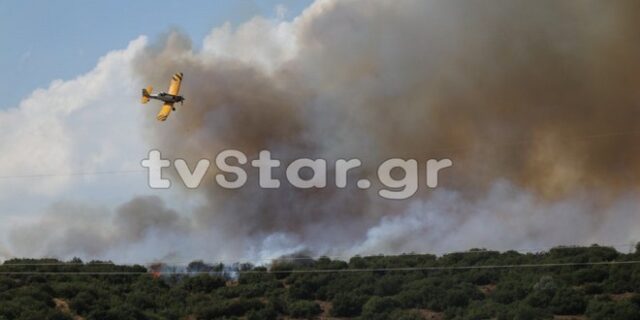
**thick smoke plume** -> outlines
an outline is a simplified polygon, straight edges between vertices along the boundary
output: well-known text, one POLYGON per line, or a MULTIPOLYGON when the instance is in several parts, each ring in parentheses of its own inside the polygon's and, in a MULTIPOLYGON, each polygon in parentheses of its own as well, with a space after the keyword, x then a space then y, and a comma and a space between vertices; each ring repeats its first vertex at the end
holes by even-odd
MULTIPOLYGON (((140 55, 134 66, 146 83, 164 84, 173 72, 184 72, 183 92, 188 101, 164 124, 148 123, 149 141, 168 158, 183 158, 193 166, 201 157, 213 160, 220 150, 237 148, 254 159, 260 150, 268 150, 285 164, 293 158, 360 158, 365 166, 351 177, 352 185, 360 176, 375 179, 376 165, 391 157, 412 158, 424 162, 430 158, 451 158, 455 166, 442 174, 439 190, 427 190, 421 170, 421 191, 408 201, 380 200, 375 187, 365 192, 351 185, 348 189, 297 190, 287 186, 282 168, 275 173, 284 183, 280 190, 262 190, 257 187, 257 173, 247 166, 250 180, 242 190, 223 190, 214 183, 211 170, 199 190, 184 190, 185 197, 201 197, 205 202, 191 213, 189 223, 181 224, 173 214, 162 214, 162 226, 177 234, 183 254, 207 258, 256 258, 305 250, 320 254, 396 253, 412 251, 446 251, 481 246, 498 249, 532 249, 562 244, 621 243, 638 240, 640 161, 640 3, 636 1, 410 1, 318 1, 290 23, 257 18, 233 30, 227 26, 214 31, 198 51, 187 37, 174 31, 140 55)), ((133 242, 143 236, 142 225, 135 224, 122 231, 133 242)))
POLYGON ((234 148, 254 156, 264 148, 284 161, 300 156, 333 160, 344 157, 359 157, 366 166, 359 174, 375 174, 375 166, 389 157, 423 159, 449 157, 456 165, 443 179, 439 193, 424 191, 414 201, 397 202, 377 200, 374 191, 328 189, 314 192, 287 189, 268 191, 247 187, 239 191, 223 191, 209 179, 203 191, 208 202, 196 214, 200 226, 229 240, 234 252, 278 233, 313 250, 352 250, 354 241, 367 251, 448 250, 475 244, 501 246, 505 238, 520 246, 634 239, 633 230, 597 232, 608 220, 635 219, 638 206, 632 199, 640 180, 639 118, 640 114, 640 54, 638 4, 632 1, 609 3, 569 1, 555 2, 498 1, 478 3, 416 1, 400 2, 319 1, 291 23, 250 22, 220 44, 237 50, 237 57, 193 50, 188 39, 174 32, 140 59, 139 71, 156 84, 178 69, 188 75, 183 88, 189 102, 167 126, 149 126, 156 145, 169 157, 182 157, 194 163, 201 158, 213 159, 221 149, 234 148), (289 46, 275 52, 256 45, 263 39, 284 39, 289 46))

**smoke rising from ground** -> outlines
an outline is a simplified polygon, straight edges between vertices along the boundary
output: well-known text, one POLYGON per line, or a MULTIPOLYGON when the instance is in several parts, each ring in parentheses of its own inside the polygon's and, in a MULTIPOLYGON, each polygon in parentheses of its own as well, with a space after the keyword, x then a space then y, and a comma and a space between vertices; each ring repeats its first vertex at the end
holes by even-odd
MULTIPOLYGON (((611 211, 627 193, 638 192, 640 150, 634 142, 639 136, 640 95, 634 84, 640 81, 638 24, 633 22, 636 3, 556 2, 493 1, 492 5, 476 3, 412 1, 403 2, 320 1, 291 23, 254 23, 225 38, 227 45, 247 54, 236 59, 203 51, 195 52, 181 34, 173 33, 142 57, 137 67, 156 84, 178 69, 188 75, 183 91, 190 101, 167 127, 151 126, 155 144, 169 157, 184 157, 193 163, 200 158, 213 158, 221 149, 234 148, 253 155, 266 148, 283 161, 300 156, 333 160, 344 157, 359 157, 367 166, 359 174, 373 174, 376 165, 389 157, 415 158, 450 157, 456 165, 440 184, 454 194, 448 202, 425 191, 417 199, 435 213, 429 213, 411 203, 389 203, 376 198, 375 192, 332 190, 313 192, 287 189, 268 191, 247 187, 239 191, 223 191, 210 182, 204 191, 208 200, 195 217, 205 226, 243 246, 279 232, 312 249, 349 248, 356 241, 366 239, 363 247, 377 241, 368 251, 445 250, 471 245, 497 245, 501 242, 476 241, 520 230, 518 244, 542 242, 547 245, 611 239, 621 236, 601 234, 602 239, 591 238, 604 216, 608 219, 636 219, 620 210, 611 211), (398 225, 390 222, 426 214, 432 218, 418 221, 415 233, 397 227, 389 237, 408 237, 422 246, 388 243, 383 229, 398 225), (287 45, 286 59, 261 55, 260 41, 246 41, 251 35, 257 39, 283 38, 294 42, 287 45), (579 220, 556 229, 556 219, 570 216, 579 220), (490 193, 496 185, 513 189, 498 198, 490 193), (510 215, 514 221, 506 224, 495 216, 510 215), (453 239, 469 239, 458 244, 446 245, 453 239), (473 225, 461 233, 455 230, 461 226, 473 225), (496 212, 505 206, 514 212, 496 212), (517 205, 524 196, 527 205, 517 205), (442 224, 453 218, 457 223, 442 224)), ((622 237, 633 237, 632 229, 622 237)))
MULTIPOLYGON (((257 173, 248 168, 250 181, 241 190, 223 190, 214 184, 211 171, 199 191, 184 190, 184 197, 203 197, 204 203, 184 218, 163 208, 146 208, 135 200, 121 207, 137 214, 121 216, 128 221, 115 228, 124 243, 145 241, 147 228, 176 235, 177 244, 158 247, 158 258, 172 250, 190 257, 232 259, 271 256, 305 249, 318 254, 396 253, 412 251, 448 251, 480 246, 499 249, 539 248, 562 244, 619 243, 638 240, 640 205, 637 199, 640 176, 640 33, 640 4, 635 1, 495 1, 471 2, 445 1, 318 1, 290 23, 257 18, 234 30, 228 26, 217 29, 206 39, 202 50, 195 50, 187 37, 174 31, 147 49, 136 59, 134 67, 145 83, 164 84, 175 71, 185 73, 182 92, 188 100, 165 124, 152 123, 156 110, 149 107, 148 140, 168 158, 183 158, 193 166, 201 158, 214 159, 219 150, 237 149, 254 158, 264 148, 284 163, 299 157, 328 159, 359 157, 365 166, 353 175, 348 189, 296 190, 286 185, 283 169, 275 173, 284 182, 280 190, 262 190, 257 187, 257 173), (451 158, 455 165, 441 177, 440 190, 426 190, 421 170, 421 191, 409 201, 391 201, 377 198, 376 187, 364 192, 352 186, 359 177, 374 177, 376 165, 391 157, 419 159, 451 158)), ((106 234, 103 247, 111 248, 115 238, 106 234)))
POLYGON ((28 252, 30 256, 41 257, 62 257, 79 256, 93 258, 117 258, 122 259, 131 253, 131 246, 138 250, 138 257, 143 257, 143 261, 150 261, 161 257, 154 256, 160 251, 169 252, 167 242, 174 240, 173 236, 183 237, 190 227, 189 221, 182 218, 173 210, 166 208, 162 199, 154 196, 140 196, 117 207, 113 216, 107 208, 94 207, 73 202, 60 202, 50 207, 50 214, 37 222, 15 226, 10 234, 15 252, 28 252), (154 249, 150 257, 145 250, 145 246, 154 249))

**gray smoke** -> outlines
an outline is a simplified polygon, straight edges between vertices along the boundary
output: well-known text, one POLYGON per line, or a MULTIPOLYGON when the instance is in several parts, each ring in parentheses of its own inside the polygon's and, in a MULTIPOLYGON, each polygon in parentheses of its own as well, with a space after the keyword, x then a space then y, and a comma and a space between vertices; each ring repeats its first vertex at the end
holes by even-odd
MULTIPOLYGON (((189 221, 181 217, 174 211, 165 207, 162 199, 154 196, 141 196, 121 205, 111 214, 107 208, 94 207, 73 202, 61 202, 53 205, 41 220, 23 225, 17 225, 11 231, 10 236, 13 252, 24 253, 34 257, 70 257, 124 259, 132 262, 141 261, 145 262, 170 254, 174 247, 170 241, 175 237, 184 238, 190 228, 189 221), (137 251, 137 257, 127 257, 137 251), (164 252, 163 256, 155 256, 160 252, 164 252), (150 248, 152 252, 144 252, 150 248)), ((5 257, 15 256, 7 254, 5 257)))
MULTIPOLYGON (((134 64, 146 83, 163 84, 175 71, 185 73, 182 92, 189 100, 164 124, 151 123, 155 110, 149 110, 149 141, 168 158, 182 158, 192 165, 202 158, 213 159, 221 149, 237 149, 252 157, 265 148, 285 163, 294 158, 360 158, 365 165, 354 176, 375 179, 376 165, 391 157, 413 158, 423 162, 430 158, 451 158, 455 165, 441 177, 439 191, 422 190, 410 201, 394 201, 378 199, 375 188, 365 192, 352 186, 346 189, 296 190, 284 184, 280 190, 262 190, 257 187, 256 173, 246 166, 251 178, 241 190, 223 190, 214 184, 212 170, 199 190, 184 190, 185 197, 203 197, 206 201, 182 222, 174 212, 153 208, 153 214, 134 203, 123 206, 139 213, 118 228, 119 237, 110 236, 76 250, 91 253, 114 243, 144 241, 150 229, 177 235, 181 256, 207 258, 258 258, 304 250, 319 254, 391 253, 458 250, 478 246, 500 249, 539 248, 562 244, 623 243, 637 239, 640 204, 637 199, 640 174, 640 90, 640 4, 636 1, 517 1, 495 0, 479 2, 443 1, 346 1, 318 1, 290 23, 256 19, 233 31, 214 31, 201 50, 195 50, 186 36, 173 31, 145 51, 134 64)), ((83 236, 68 228, 60 246, 73 246, 64 240, 83 236)), ((282 169, 275 176, 285 181, 282 169)), ((157 255, 167 254, 161 245, 157 255)))

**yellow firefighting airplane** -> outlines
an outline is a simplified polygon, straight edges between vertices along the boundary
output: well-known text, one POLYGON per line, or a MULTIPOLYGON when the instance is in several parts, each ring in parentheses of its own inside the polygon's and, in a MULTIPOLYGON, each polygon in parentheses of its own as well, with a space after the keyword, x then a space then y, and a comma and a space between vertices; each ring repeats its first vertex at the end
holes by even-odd
POLYGON ((183 73, 177 73, 173 75, 169 88, 168 92, 161 92, 156 95, 152 95, 152 85, 142 90, 142 96, 141 101, 144 105, 151 99, 155 99, 163 101, 164 103, 160 111, 157 115, 157 120, 161 121, 165 121, 173 109, 175 111, 174 103, 178 102, 182 103, 186 99, 182 96, 178 95, 180 88, 181 82, 183 77, 183 73))

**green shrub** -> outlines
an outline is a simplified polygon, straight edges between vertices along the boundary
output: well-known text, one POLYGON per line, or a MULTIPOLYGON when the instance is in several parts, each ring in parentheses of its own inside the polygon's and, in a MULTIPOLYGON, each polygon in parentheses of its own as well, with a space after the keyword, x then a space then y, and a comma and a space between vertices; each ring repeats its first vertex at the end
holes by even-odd
POLYGON ((293 302, 289 306, 289 315, 296 318, 311 318, 323 312, 322 311, 321 307, 316 303, 312 301, 301 300, 293 302))
POLYGON ((366 297, 356 295, 348 293, 343 293, 341 294, 337 294, 331 301, 332 305, 331 312, 332 315, 338 317, 354 317, 360 315, 362 311, 363 304, 367 301, 366 297))
POLYGON ((574 289, 568 288, 564 288, 557 291, 550 303, 550 307, 555 314, 564 315, 573 315, 580 314, 584 313, 586 306, 586 300, 584 294, 574 289))
POLYGON ((380 297, 374 296, 369 299, 364 305, 362 311, 362 317, 366 319, 372 319, 370 320, 381 319, 388 319, 391 312, 395 311, 396 309, 400 307, 400 303, 394 298, 390 297, 380 297))
POLYGON ((375 285, 374 294, 380 296, 389 296, 397 294, 401 290, 402 280, 400 277, 386 276, 377 281, 375 285))
POLYGON ((584 285, 583 289, 585 293, 586 294, 591 295, 595 294, 599 294, 603 292, 603 289, 601 285, 593 283, 589 283, 589 284, 584 285))
POLYGON ((593 267, 576 270, 573 274, 574 282, 575 284, 594 283, 599 283, 603 281, 608 278, 609 274, 607 270, 602 270, 604 269, 593 267))
POLYGON ((196 276, 185 278, 181 284, 184 289, 191 292, 198 292, 207 293, 221 287, 224 287, 226 282, 225 279, 218 276, 214 276, 206 274, 201 274, 196 276))
POLYGON ((495 290, 491 295, 491 299, 497 302, 504 304, 509 304, 515 301, 521 300, 527 296, 527 290, 521 282, 516 281, 512 280, 502 282, 498 283, 495 290))
POLYGON ((424 318, 418 311, 412 310, 396 310, 392 312, 391 311, 389 319, 400 320, 424 320, 424 318))
POLYGON ((267 307, 262 309, 249 311, 247 315, 247 320, 276 320, 278 317, 278 312, 272 307, 267 307))
POLYGON ((640 320, 640 308, 629 301, 621 301, 617 302, 597 299, 589 302, 585 315, 586 314, 590 320, 640 320))

